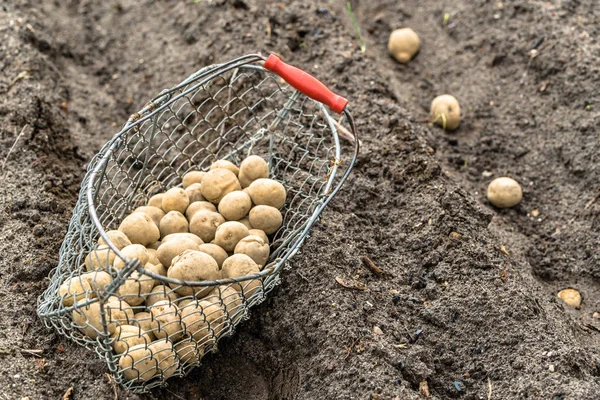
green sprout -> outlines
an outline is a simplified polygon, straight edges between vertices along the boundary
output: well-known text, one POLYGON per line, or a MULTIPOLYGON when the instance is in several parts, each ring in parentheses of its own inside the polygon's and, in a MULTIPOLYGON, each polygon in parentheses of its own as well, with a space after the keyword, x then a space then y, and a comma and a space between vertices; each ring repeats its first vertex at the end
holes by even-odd
POLYGON ((366 45, 360 32, 360 29, 357 21, 353 13, 352 9, 351 2, 347 2, 347 9, 354 26, 357 35, 360 42, 360 48, 362 53, 365 53, 366 49, 366 45))

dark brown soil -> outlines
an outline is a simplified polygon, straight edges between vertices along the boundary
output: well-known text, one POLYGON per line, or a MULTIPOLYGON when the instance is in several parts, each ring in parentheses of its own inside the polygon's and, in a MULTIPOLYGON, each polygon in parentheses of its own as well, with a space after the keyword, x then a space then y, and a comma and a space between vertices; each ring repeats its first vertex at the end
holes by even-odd
MULTIPOLYGON (((600 45, 598 41, 600 11, 595 0, 498 2, 457 0, 450 7, 433 0, 352 2, 368 48, 362 55, 344 2, 327 1, 285 4, 265 0, 138 1, 50 1, 0 0, 0 367, 1 398, 56 399, 73 386, 72 399, 109 399, 115 395, 104 364, 92 353, 45 329, 36 316, 36 299, 47 284, 46 275, 53 268, 87 162, 132 113, 163 88, 169 87, 203 66, 247 53, 277 51, 289 61, 311 72, 349 99, 364 143, 355 171, 284 275, 284 283, 201 368, 146 398, 180 399, 417 399, 423 381, 435 399, 597 399, 600 392, 600 320, 591 317, 600 307, 600 45), (442 92, 456 95, 463 109, 463 122, 456 133, 448 134, 424 122, 431 99, 442 92), (485 190, 491 178, 509 174, 524 186, 524 202, 510 210, 496 210, 485 201, 485 190), (386 53, 387 38, 392 28, 410 26, 421 36, 421 52, 408 66, 397 65, 386 53), (557 290, 575 286, 584 295, 581 309, 571 309, 556 300, 557 290), (368 287, 362 292, 337 285, 335 277, 358 280, 368 287), (365 254, 388 273, 376 277, 360 261, 365 254)), ((139 398, 119 389, 118 398, 139 398)))

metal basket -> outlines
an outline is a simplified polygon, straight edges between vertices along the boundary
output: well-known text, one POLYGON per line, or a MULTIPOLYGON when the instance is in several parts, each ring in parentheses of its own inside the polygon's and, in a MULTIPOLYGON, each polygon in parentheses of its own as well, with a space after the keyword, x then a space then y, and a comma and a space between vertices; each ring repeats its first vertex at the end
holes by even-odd
POLYGON ((128 389, 140 393, 161 385, 171 376, 184 376, 209 352, 246 317, 250 307, 263 301, 266 293, 279 283, 282 267, 298 250, 320 214, 348 177, 358 155, 358 141, 355 126, 344 99, 335 95, 313 77, 270 56, 247 55, 223 64, 203 68, 173 88, 163 91, 127 121, 121 131, 110 140, 90 162, 60 254, 58 267, 50 274, 50 286, 39 298, 38 314, 46 325, 97 353, 107 364, 116 381, 128 389), (268 163, 271 177, 284 184, 288 192, 283 212, 283 226, 271 237, 271 257, 262 272, 240 278, 195 282, 182 281, 165 277, 145 268, 138 259, 128 259, 108 237, 106 231, 117 228, 121 220, 138 206, 144 205, 152 195, 181 184, 182 175, 191 170, 205 170, 217 159, 228 159, 235 163, 252 154, 262 156, 268 163), (129 304, 138 302, 119 295, 119 287, 125 283, 144 284, 153 279, 153 285, 163 284, 164 297, 183 287, 191 288, 193 294, 173 300, 174 308, 165 307, 164 313, 173 313, 176 322, 172 330, 159 314, 141 318, 146 306, 129 304), (346 150, 349 156, 343 157, 338 130, 340 123, 333 120, 323 102, 342 114, 355 140, 346 150), (98 257, 103 273, 111 280, 102 283, 95 272, 92 277, 85 273, 86 257, 98 257), (154 339, 140 335, 127 336, 120 325, 147 325, 152 326, 154 339), (185 307, 192 307, 198 315, 191 324, 182 317, 185 307), (120 270, 113 268, 109 253, 126 265, 120 270), (110 249, 103 254, 97 243, 101 237, 110 249), (198 300, 196 293, 212 289, 211 295, 198 300), (68 295, 61 294, 61 285, 68 281, 68 295), (124 361, 135 348, 139 357, 124 361), (93 320, 89 313, 94 308, 100 320, 93 320), (126 348, 125 353, 117 354, 116 345, 126 348), (71 304, 64 298, 71 296, 71 304))

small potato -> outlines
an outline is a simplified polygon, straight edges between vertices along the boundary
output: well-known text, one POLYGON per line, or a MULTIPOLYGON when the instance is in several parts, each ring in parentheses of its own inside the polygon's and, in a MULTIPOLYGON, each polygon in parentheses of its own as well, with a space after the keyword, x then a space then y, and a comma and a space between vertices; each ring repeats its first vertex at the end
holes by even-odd
POLYGON ((229 193, 222 198, 218 206, 218 211, 226 220, 233 221, 237 221, 245 217, 248 213, 252 206, 252 202, 248 194, 247 194, 242 191, 235 191, 230 193, 229 193))
POLYGON ((220 301, 229 317, 235 325, 244 315, 245 309, 240 293, 234 288, 235 287, 222 285, 218 289, 220 301))
POLYGON ((227 325, 227 319, 223 309, 219 304, 204 300, 188 304, 181 312, 182 316, 181 321, 186 333, 190 334, 199 344, 203 346, 210 343, 214 343, 224 330, 227 325))
POLYGON ((152 305, 149 309, 152 315, 151 327, 153 333, 157 339, 163 339, 168 338, 175 342, 182 337, 182 329, 180 312, 176 305, 167 300, 162 300, 152 305))
POLYGON ((253 155, 243 160, 240 166, 238 177, 241 185, 244 189, 245 188, 249 187, 252 182, 258 179, 264 178, 268 178, 269 174, 269 168, 267 162, 259 156, 253 155))
POLYGON ((408 63, 420 49, 420 40, 417 34, 410 28, 400 28, 402 29, 397 29, 392 32, 389 38, 388 45, 388 53, 397 61, 404 64, 408 63))
POLYGON ((249 230, 252 229, 248 216, 247 216, 237 221, 239 222, 246 226, 249 230))
POLYGON ((117 289, 117 295, 131 305, 136 306, 143 303, 147 294, 151 291, 154 284, 154 279, 145 275, 140 275, 138 271, 133 271, 129 278, 117 289))
POLYGON ((168 378, 175 373, 178 367, 178 363, 179 359, 177 357, 173 346, 173 342, 169 340, 157 340, 148 347, 152 353, 154 358, 158 361, 157 370, 157 374, 164 379, 168 378))
POLYGON ((215 162, 210 166, 210 170, 213 170, 219 168, 226 169, 230 171, 235 175, 238 176, 239 172, 239 168, 234 164, 230 161, 226 160, 219 160, 215 162))
POLYGON ((229 256, 225 250, 216 244, 206 243, 198 246, 198 250, 209 255, 214 258, 217 264, 220 269, 225 259, 229 257, 229 256))
POLYGON ((515 206, 521 202, 522 198, 522 190, 520 185, 513 179, 506 177, 495 178, 489 185, 487 192, 487 197, 491 204, 499 208, 509 208, 515 206))
POLYGON ((127 381, 139 381, 144 382, 149 380, 157 374, 157 370, 158 362, 156 357, 153 357, 151 350, 144 343, 130 348, 129 351, 122 355, 119 360, 119 369, 123 374, 127 381))
POLYGON ((280 209, 285 204, 286 196, 286 188, 280 183, 271 179, 262 179, 262 178, 254 181, 249 187, 250 196, 252 201, 255 205, 266 205, 280 209))
POLYGON ((432 120, 432 122, 440 126, 445 130, 449 130, 451 131, 457 129, 460 123, 460 117, 461 111, 459 103, 454 96, 445 94, 437 97, 432 101, 430 113, 432 120))
POLYGON ((174 257, 182 253, 186 250, 198 250, 198 244, 194 241, 188 238, 177 238, 168 241, 162 244, 159 248, 157 253, 160 263, 166 266, 170 267, 172 261, 174 257))
MULTIPOLYGON (((192 281, 215 280, 221 277, 218 265, 214 258, 205 253, 194 250, 187 250, 180 255, 174 258, 171 266, 168 270, 167 277, 187 281, 192 281)), ((169 284, 180 296, 195 296, 199 298, 207 295, 215 288, 196 286, 198 287, 182 286, 174 284, 169 284)))
POLYGON ((571 288, 567 288, 560 291, 557 295, 564 303, 571 307, 575 308, 579 308, 581 304, 582 300, 580 293, 576 290, 571 288))
POLYGON ((121 354, 126 352, 134 346, 139 345, 149 345, 152 340, 149 335, 142 331, 138 326, 130 325, 117 326, 111 337, 113 339, 112 346, 116 354, 121 354))
MULTIPOLYGON (((85 299, 77 302, 82 305, 73 310, 72 315, 73 324, 78 328, 86 335, 95 340, 103 331, 102 321, 100 311, 101 306, 100 302, 83 305, 89 299, 85 299)), ((133 318, 134 313, 130 305, 114 296, 110 296, 104 305, 105 315, 107 326, 107 330, 109 334, 113 334, 118 325, 128 325, 133 318)))
POLYGON ((149 206, 160 208, 162 209, 162 201, 164 197, 164 193, 158 193, 160 194, 153 195, 149 200, 147 204, 149 206))
POLYGON ((191 336, 183 338, 180 342, 176 343, 174 347, 178 358, 179 358, 180 362, 183 362, 187 364, 194 364, 199 363, 200 359, 204 356, 204 346, 199 345, 195 339, 191 336))
POLYGON ((184 215, 177 211, 171 211, 165 215, 160 222, 160 229, 161 239, 168 235, 176 233, 187 233, 189 228, 188 222, 184 215))
POLYGON ((220 213, 204 210, 200 210, 194 214, 189 224, 189 228, 190 232, 198 236, 205 242, 209 242, 213 240, 217 229, 221 224, 225 223, 225 219, 220 213))
POLYGON ((275 207, 261 205, 252 208, 249 214, 249 219, 253 228, 263 230, 268 235, 272 234, 278 230, 282 226, 283 218, 281 212, 275 207))
POLYGON ((149 216, 156 225, 159 226, 161 219, 165 216, 165 212, 161 208, 150 206, 143 206, 136 208, 133 212, 133 213, 137 213, 139 212, 144 213, 149 216))
POLYGON ((187 193, 189 200, 190 204, 194 202, 204 201, 205 200, 201 192, 201 184, 197 183, 195 183, 185 188, 186 195, 187 193))
POLYGON ((67 307, 71 306, 82 299, 92 298, 96 297, 88 280, 80 276, 76 276, 69 279, 62 283, 59 289, 58 296, 62 298, 62 304, 67 307))
POLYGON ((108 246, 104 245, 92 250, 86 257, 84 262, 87 271, 102 270, 106 270, 115 263, 116 253, 113 252, 108 246))
POLYGON ((184 213, 188 206, 190 202, 187 194, 184 189, 175 187, 168 190, 164 195, 162 202, 162 208, 167 214, 171 211, 177 211, 182 214, 184 213))
POLYGON ((235 247, 240 240, 248 235, 248 228, 240 222, 234 221, 229 221, 219 225, 215 233, 214 243, 223 248, 225 251, 230 252, 234 251, 235 247))
MULTIPOLYGON (((237 278, 260 272, 260 267, 248 256, 244 254, 234 254, 224 261, 222 269, 222 274, 223 278, 237 278)), ((234 284, 230 286, 242 293, 244 299, 248 300, 257 293, 262 292, 262 285, 260 279, 253 279, 234 284)))
POLYGON ((156 264, 160 264, 160 261, 158 260, 157 253, 157 249, 153 249, 147 248, 148 258, 148 263, 156 265, 156 264))
POLYGON ((236 190, 241 190, 240 184, 235 174, 227 169, 221 168, 211 169, 204 177, 201 191, 205 199, 213 203, 218 204, 225 195, 236 190))
POLYGON ((159 229, 150 217, 144 213, 133 213, 125 218, 121 223, 118 230, 124 233, 133 244, 140 244, 143 246, 147 246, 152 244, 159 240, 160 236, 159 229))
MULTIPOLYGON (((133 244, 128 246, 127 246, 121 250, 124 256, 129 260, 138 259, 142 265, 146 265, 149 259, 149 255, 147 249, 143 245, 137 244, 133 244)), ((125 267, 125 262, 120 258, 116 258, 113 265, 117 269, 121 269, 125 267)))
POLYGON ((269 244, 270 242, 268 237, 266 233, 263 231, 259 229, 250 229, 249 231, 249 235, 253 235, 261 237, 266 244, 269 244))
POLYGON ((150 312, 139 312, 134 315, 133 321, 130 321, 131 325, 139 327, 143 332, 149 336, 152 341, 155 337, 152 331, 151 323, 152 319, 152 316, 150 312))
POLYGON ((160 301, 168 301, 173 304, 179 297, 175 291, 169 287, 161 284, 154 287, 146 297, 146 304, 149 309, 151 307, 160 301))
POLYGON ((203 178, 206 173, 207 172, 201 171, 190 171, 184 175, 182 181, 182 185, 184 189, 190 186, 195 183, 201 184, 203 178))
POLYGON ((204 243, 204 242, 201 238, 196 235, 192 233, 174 233, 168 235, 163 238, 162 243, 165 243, 171 240, 182 238, 186 238, 187 239, 192 240, 199 245, 204 243))
MULTIPOLYGON (((114 245, 120 250, 128 245, 132 244, 128 238, 123 232, 116 230, 111 230, 106 232, 105 232, 109 239, 112 243, 114 245)), ((107 242, 101 237, 98 240, 98 246, 108 246, 107 242)))
POLYGON ((270 253, 270 249, 268 244, 266 244, 262 238, 258 236, 246 236, 238 242, 233 253, 238 254, 243 254, 247 255, 255 261, 261 268, 265 266, 269 257, 270 253))
POLYGON ((217 212, 217 208, 211 203, 207 201, 198 201, 191 203, 186 210, 185 216, 190 222, 195 213, 201 210, 207 210, 213 212, 217 212))

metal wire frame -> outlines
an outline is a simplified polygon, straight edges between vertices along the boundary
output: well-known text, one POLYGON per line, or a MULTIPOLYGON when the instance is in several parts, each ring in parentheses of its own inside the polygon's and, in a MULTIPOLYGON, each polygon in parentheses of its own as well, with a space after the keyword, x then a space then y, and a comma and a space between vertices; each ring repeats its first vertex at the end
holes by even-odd
MULTIPOLYGON (((232 333, 236 325, 246 318, 249 308, 265 299, 265 295, 280 282, 279 275, 286 262, 297 252, 321 213, 346 180, 356 160, 359 142, 356 138, 350 159, 342 159, 340 143, 335 126, 325 107, 291 88, 277 77, 257 64, 266 59, 260 55, 247 55, 223 64, 203 68, 176 86, 160 93, 141 110, 131 116, 123 127, 90 162, 66 237, 60 251, 59 266, 51 273, 49 288, 40 296, 38 313, 46 325, 94 351, 106 361, 109 369, 123 386, 137 392, 144 392, 164 383, 169 376, 183 376, 217 345, 219 339, 232 333), (136 259, 128 259, 106 234, 108 228, 114 229, 127 212, 144 203, 153 194, 179 184, 183 174, 190 170, 207 168, 216 159, 228 159, 239 162, 247 154, 257 154, 267 158, 272 176, 283 182, 288 191, 283 226, 272 238, 272 252, 267 265, 259 273, 237 278, 195 282, 172 279, 149 270, 136 259), (176 309, 167 308, 166 314, 178 314, 170 323, 160 314, 134 318, 153 309, 142 304, 157 292, 141 292, 144 279, 164 288, 164 296, 176 309), (125 366, 120 364, 125 358, 115 348, 125 348, 125 353, 150 351, 142 363, 157 373, 149 378, 151 370, 141 371, 134 365, 125 366), (146 340, 140 332, 123 332, 122 325, 146 326, 148 322, 157 340, 137 350, 131 344, 146 340), (119 295, 119 287, 132 281, 140 288, 137 294, 119 295), (186 323, 195 313, 204 318, 197 323, 206 329, 205 335, 195 334, 194 324, 186 323), (193 288, 193 295, 169 299, 179 288, 193 288), (121 270, 112 269, 111 257, 125 262, 121 270), (223 292, 231 292, 232 287, 241 298, 223 299, 223 292), (212 318, 206 311, 211 304, 215 305, 219 319, 212 318), (109 278, 94 271, 88 265, 101 266, 109 278), (90 321, 90 311, 93 307, 99 315, 99 321, 90 321), (199 300, 196 294, 210 289, 213 293, 199 300), (108 247, 97 247, 100 237, 108 247), (338 169, 342 167, 346 170, 339 176, 338 169)), ((356 137, 356 127, 350 113, 344 110, 346 121, 356 137)))

